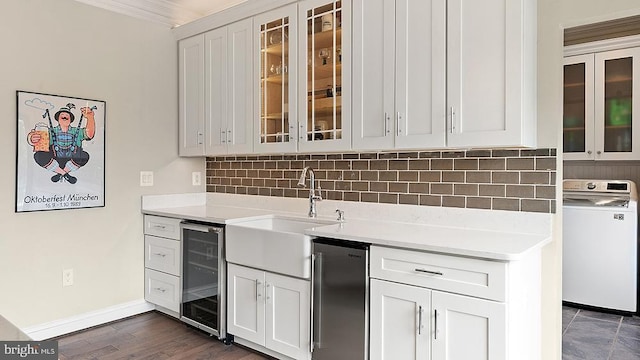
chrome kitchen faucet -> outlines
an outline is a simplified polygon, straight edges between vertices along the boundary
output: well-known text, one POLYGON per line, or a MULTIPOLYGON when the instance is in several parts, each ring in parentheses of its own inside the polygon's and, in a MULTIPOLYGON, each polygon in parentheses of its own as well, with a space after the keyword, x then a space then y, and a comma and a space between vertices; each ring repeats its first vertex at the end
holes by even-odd
POLYGON ((308 167, 303 168, 300 178, 297 185, 302 187, 306 187, 305 182, 307 174, 309 172, 309 207, 310 205, 308 216, 314 218, 317 216, 316 201, 321 201, 322 199, 320 186, 318 186, 318 193, 316 196, 315 185, 315 175, 313 170, 310 166, 306 166, 308 167))

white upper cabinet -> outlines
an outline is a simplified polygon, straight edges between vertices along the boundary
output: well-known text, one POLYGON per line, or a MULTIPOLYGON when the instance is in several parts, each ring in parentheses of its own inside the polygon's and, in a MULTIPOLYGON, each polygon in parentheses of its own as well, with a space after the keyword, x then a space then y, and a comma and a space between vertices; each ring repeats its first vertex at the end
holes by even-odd
POLYGON ((640 125, 640 119, 634 109, 640 108, 640 77, 634 75, 640 68, 640 47, 623 49, 565 57, 564 66, 563 148, 565 160, 640 160, 640 131, 632 131, 640 125))
POLYGON ((206 33, 179 41, 179 90, 180 156, 200 156, 233 153, 250 153, 253 149, 253 63, 253 54, 252 19, 246 19, 206 33))
POLYGON ((254 137, 255 143, 254 148, 258 153, 277 152, 294 152, 297 148, 297 58, 298 54, 297 45, 297 4, 293 4, 254 17, 254 39, 255 53, 259 55, 255 64, 255 75, 258 85, 255 90, 255 108, 254 113, 258 114, 254 137))
POLYGON ((201 156, 205 154, 205 138, 204 105, 205 100, 204 85, 204 36, 200 35, 182 40, 178 42, 179 55, 179 156, 201 156))
POLYGON ((306 0, 298 3, 298 19, 300 27, 298 34, 299 57, 298 68, 299 75, 298 104, 298 150, 305 152, 350 150, 351 144, 351 0, 306 0))
POLYGON ((445 143, 445 107, 446 81, 445 77, 446 55, 446 0, 354 0, 353 30, 354 34, 353 62, 353 149, 425 148, 443 147, 445 143))
POLYGON ((447 118, 447 146, 454 147, 518 146, 534 146, 536 137, 536 63, 535 59, 536 35, 536 0, 449 0, 447 14, 447 118))

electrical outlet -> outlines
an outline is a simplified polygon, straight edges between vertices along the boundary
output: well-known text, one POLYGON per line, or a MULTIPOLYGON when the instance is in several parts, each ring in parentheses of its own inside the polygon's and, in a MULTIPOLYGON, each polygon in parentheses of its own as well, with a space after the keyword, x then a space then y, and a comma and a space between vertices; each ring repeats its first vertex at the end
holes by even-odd
POLYGON ((63 287, 72 286, 73 284, 74 278, 73 269, 64 269, 62 272, 62 285, 63 287))
POLYGON ((201 185, 201 172, 192 172, 192 184, 193 186, 197 186, 201 185))
POLYGON ((140 174, 140 186, 153 186, 154 181, 153 178, 153 172, 151 171, 141 171, 140 174))

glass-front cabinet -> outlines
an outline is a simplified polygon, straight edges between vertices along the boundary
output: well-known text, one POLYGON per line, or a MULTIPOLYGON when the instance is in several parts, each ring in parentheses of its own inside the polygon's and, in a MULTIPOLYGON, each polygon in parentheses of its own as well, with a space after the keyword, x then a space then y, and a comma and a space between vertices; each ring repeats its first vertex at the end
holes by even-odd
POLYGON ((299 103, 298 136, 300 151, 332 150, 344 150, 350 148, 350 102, 350 38, 351 1, 308 0, 299 3, 298 17, 301 29, 299 33, 299 67, 300 71, 298 99, 299 103))
POLYGON ((293 4, 258 16, 254 20, 254 33, 257 38, 254 42, 258 48, 259 60, 257 60, 259 85, 257 91, 255 104, 259 122, 257 129, 255 148, 256 152, 283 151, 296 151, 297 117, 296 97, 297 93, 296 81, 297 67, 297 5, 293 4))
POLYGON ((638 128, 640 119, 634 110, 640 108, 640 48, 626 49, 566 57, 564 63, 563 142, 564 160, 640 160, 640 132, 638 128))

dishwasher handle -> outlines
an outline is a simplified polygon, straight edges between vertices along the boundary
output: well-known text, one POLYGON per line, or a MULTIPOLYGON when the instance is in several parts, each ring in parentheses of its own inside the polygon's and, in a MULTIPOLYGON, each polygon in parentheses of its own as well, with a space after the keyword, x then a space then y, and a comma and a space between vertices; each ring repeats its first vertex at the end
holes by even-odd
POLYGON ((323 284, 322 277, 322 253, 319 252, 312 254, 311 294, 311 324, 310 329, 311 333, 310 340, 310 350, 312 353, 315 347, 320 348, 322 347, 322 288, 323 284))

